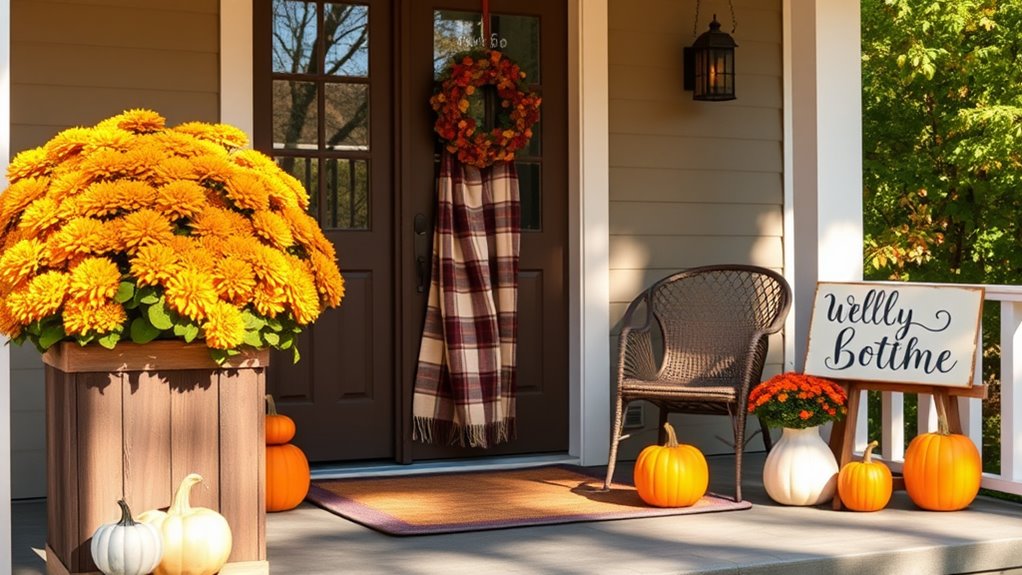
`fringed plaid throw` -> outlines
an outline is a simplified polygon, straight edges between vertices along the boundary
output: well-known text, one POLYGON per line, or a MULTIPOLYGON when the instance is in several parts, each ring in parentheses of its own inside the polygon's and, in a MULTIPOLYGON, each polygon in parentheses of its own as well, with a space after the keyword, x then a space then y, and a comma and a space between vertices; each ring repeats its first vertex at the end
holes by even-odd
POLYGON ((456 162, 445 151, 438 183, 438 198, 431 283, 413 396, 414 438, 422 442, 488 447, 515 437, 515 361, 517 317, 517 282, 519 265, 520 213, 518 182, 513 163, 501 162, 482 170, 456 162))

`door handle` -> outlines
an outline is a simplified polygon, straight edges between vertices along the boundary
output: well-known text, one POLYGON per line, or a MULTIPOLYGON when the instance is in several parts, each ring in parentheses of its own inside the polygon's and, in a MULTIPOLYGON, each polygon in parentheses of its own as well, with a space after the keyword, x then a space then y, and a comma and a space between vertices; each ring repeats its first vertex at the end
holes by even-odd
POLYGON ((419 213, 415 215, 413 222, 415 259, 417 278, 417 285, 416 289, 417 293, 424 293, 426 290, 426 284, 429 273, 427 267, 427 255, 428 243, 426 240, 426 234, 428 226, 428 220, 424 214, 419 213))

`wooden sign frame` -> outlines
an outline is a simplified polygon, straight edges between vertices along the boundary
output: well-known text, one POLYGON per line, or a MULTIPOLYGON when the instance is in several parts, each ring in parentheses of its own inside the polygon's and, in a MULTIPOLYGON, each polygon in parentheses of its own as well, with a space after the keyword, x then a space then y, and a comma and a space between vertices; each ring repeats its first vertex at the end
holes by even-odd
MULTIPOLYGON (((958 401, 958 397, 986 399, 987 386, 973 384, 976 350, 971 353, 968 385, 933 384, 924 382, 900 382, 836 378, 832 372, 813 372, 809 365, 809 352, 812 342, 807 340, 806 365, 805 373, 833 380, 845 386, 848 395, 847 412, 844 419, 833 423, 830 439, 830 445, 840 468, 852 461, 856 426, 863 391, 872 391, 929 394, 933 397, 939 415, 947 420, 950 432, 959 434, 963 432, 958 401)), ((816 316, 820 285, 862 285, 866 287, 917 287, 905 284, 873 282, 818 282, 810 328, 811 335, 816 316)), ((952 289, 974 290, 979 292, 979 306, 975 326, 975 346, 982 346, 979 327, 982 317, 982 307, 985 294, 983 288, 946 286, 952 289)), ((836 511, 842 509, 843 505, 839 494, 835 493, 831 504, 836 511)), ((894 489, 904 489, 904 480, 900 477, 894 477, 894 489)), ((930 289, 939 289, 944 286, 926 286, 930 289)))

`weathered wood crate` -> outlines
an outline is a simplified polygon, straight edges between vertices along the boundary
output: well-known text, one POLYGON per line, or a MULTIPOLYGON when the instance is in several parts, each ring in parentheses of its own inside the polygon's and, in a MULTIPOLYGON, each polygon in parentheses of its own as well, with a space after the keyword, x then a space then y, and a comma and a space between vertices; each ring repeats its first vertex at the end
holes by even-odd
POLYGON ((97 573, 90 551, 91 535, 99 525, 120 519, 116 501, 123 497, 135 513, 169 506, 178 483, 192 471, 205 478, 192 492, 191 505, 212 508, 225 516, 232 530, 233 551, 222 573, 268 573, 265 542, 265 447, 263 418, 266 368, 268 351, 239 355, 220 368, 213 362, 205 345, 160 340, 144 345, 120 343, 114 350, 65 342, 44 353, 46 391, 47 497, 47 571, 52 574, 97 573))

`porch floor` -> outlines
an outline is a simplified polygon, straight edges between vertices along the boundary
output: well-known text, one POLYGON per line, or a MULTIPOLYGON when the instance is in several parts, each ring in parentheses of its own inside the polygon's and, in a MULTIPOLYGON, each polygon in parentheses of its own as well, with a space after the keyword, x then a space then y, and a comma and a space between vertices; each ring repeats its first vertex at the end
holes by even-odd
MULTIPOLYGON (((459 534, 397 538, 381 534, 307 504, 291 512, 270 515, 267 522, 268 552, 272 574, 366 574, 453 575, 510 573, 567 575, 622 574, 681 574, 686 573, 799 575, 842 574, 854 575, 976 573, 1022 573, 1022 506, 980 496, 969 509, 954 513, 935 513, 916 510, 904 492, 896 493, 888 509, 874 513, 834 512, 827 507, 811 508, 782 507, 772 503, 764 491, 760 476, 765 454, 748 453, 743 488, 754 507, 747 511, 520 528, 459 534)), ((14 575, 45 574, 45 565, 31 549, 43 547, 45 535, 45 502, 15 502, 13 509, 14 575)), ((730 494, 733 457, 710 457, 712 490, 730 494)), ((630 463, 618 465, 630 474, 630 463)))

